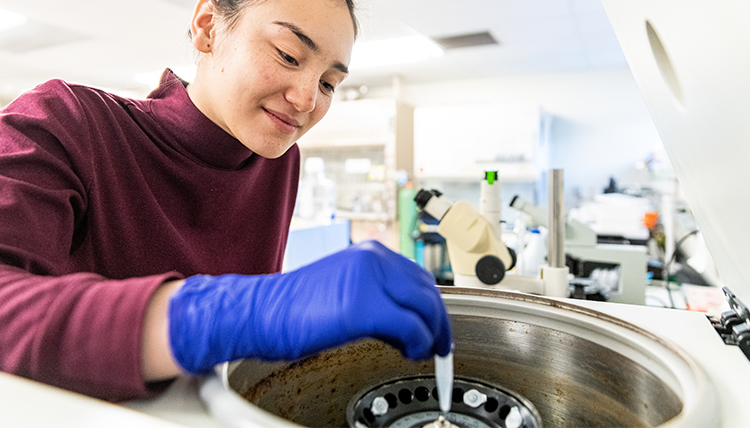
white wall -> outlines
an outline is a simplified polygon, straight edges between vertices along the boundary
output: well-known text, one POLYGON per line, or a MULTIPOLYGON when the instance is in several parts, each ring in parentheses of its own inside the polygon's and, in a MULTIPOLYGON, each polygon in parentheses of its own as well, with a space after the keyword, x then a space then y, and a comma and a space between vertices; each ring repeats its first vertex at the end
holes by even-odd
MULTIPOLYGON (((554 117, 550 133, 550 167, 565 169, 566 194, 576 187, 586 195, 600 193, 607 184, 610 176, 617 178, 628 176, 637 161, 644 160, 650 153, 663 151, 659 137, 629 69, 611 70, 558 74, 528 75, 472 80, 417 84, 402 83, 400 97, 405 102, 414 106, 468 104, 488 102, 519 103, 536 102, 547 113, 554 117)), ((391 88, 372 88, 367 97, 391 95, 391 88)))

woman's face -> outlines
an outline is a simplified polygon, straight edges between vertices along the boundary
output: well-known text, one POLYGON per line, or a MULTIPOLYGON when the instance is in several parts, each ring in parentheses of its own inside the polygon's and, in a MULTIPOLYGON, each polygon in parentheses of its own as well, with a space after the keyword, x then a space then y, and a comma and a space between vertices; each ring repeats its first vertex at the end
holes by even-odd
POLYGON ((190 97, 199 109, 218 125, 254 152, 269 159, 279 157, 325 115, 331 103, 334 89, 345 79, 354 39, 354 28, 348 8, 343 0, 265 0, 245 9, 231 30, 214 13, 208 1, 203 0, 198 3, 193 21, 193 43, 202 53, 195 81, 188 86, 190 97))

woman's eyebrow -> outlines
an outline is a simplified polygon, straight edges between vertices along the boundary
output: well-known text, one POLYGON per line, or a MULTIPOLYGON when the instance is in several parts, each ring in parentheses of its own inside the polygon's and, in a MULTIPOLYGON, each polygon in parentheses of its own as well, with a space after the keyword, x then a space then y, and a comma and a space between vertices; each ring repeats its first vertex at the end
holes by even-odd
POLYGON ((294 33, 305 45, 315 52, 319 51, 318 45, 297 26, 291 23, 280 21, 275 21, 274 24, 282 26, 288 29, 294 33))
MULTIPOLYGON (((282 21, 275 21, 272 23, 279 25, 288 29, 294 33, 300 40, 314 52, 319 52, 319 46, 297 26, 291 23, 282 21)), ((338 61, 336 61, 333 66, 338 70, 345 74, 349 74, 348 67, 342 63, 338 61)))

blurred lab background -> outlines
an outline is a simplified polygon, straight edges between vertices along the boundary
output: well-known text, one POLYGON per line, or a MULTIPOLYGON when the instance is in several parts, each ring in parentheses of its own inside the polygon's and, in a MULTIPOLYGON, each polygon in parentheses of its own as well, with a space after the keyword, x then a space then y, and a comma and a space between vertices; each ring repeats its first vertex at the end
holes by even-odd
MULTIPOLYGON (((419 189, 439 189, 446 197, 478 204, 484 171, 497 171, 502 201, 502 240, 516 251, 520 263, 509 274, 535 274, 545 261, 546 230, 528 214, 509 205, 515 196, 532 206, 547 208, 549 169, 563 169, 566 219, 576 221, 596 233, 596 243, 566 245, 566 260, 574 276, 570 290, 581 298, 716 311, 720 279, 672 170, 659 137, 599 0, 358 0, 361 29, 348 76, 325 119, 298 142, 302 155, 300 190, 285 261, 287 271, 366 239, 377 239, 431 271, 439 284, 450 285, 453 277, 444 239, 436 231, 436 220, 417 210, 413 199, 419 189)), ((124 96, 145 97, 156 85, 160 74, 167 66, 190 82, 195 58, 187 33, 195 0, 42 0, 36 1, 0 0, 0 107, 12 101, 19 94, 53 77, 104 88, 124 96)))

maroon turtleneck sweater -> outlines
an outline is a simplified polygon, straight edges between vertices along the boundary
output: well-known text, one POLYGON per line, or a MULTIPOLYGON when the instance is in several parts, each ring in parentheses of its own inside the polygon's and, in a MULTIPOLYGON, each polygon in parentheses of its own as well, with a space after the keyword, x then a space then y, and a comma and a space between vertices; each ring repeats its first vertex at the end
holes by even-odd
POLYGON ((190 100, 183 82, 170 72, 165 72, 160 86, 144 101, 129 100, 96 89, 52 80, 23 95, 0 112, 0 370, 105 399, 118 400, 148 396, 150 392, 141 377, 141 339, 144 315, 152 292, 166 280, 198 274, 262 274, 280 271, 295 198, 299 173, 299 152, 296 145, 279 159, 266 159, 253 153, 202 114, 190 100))

